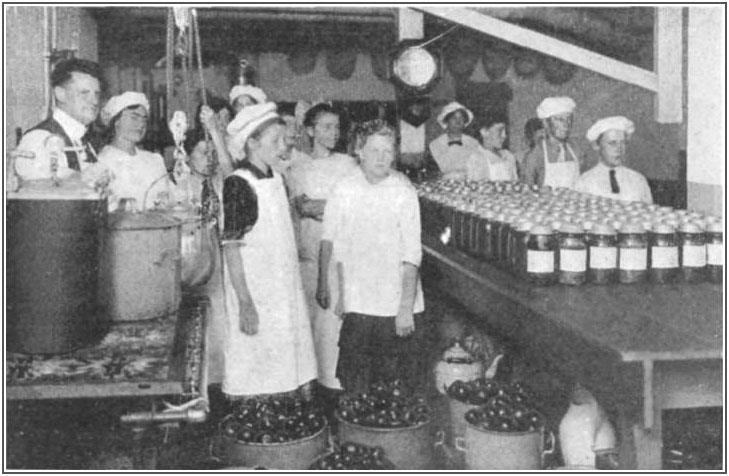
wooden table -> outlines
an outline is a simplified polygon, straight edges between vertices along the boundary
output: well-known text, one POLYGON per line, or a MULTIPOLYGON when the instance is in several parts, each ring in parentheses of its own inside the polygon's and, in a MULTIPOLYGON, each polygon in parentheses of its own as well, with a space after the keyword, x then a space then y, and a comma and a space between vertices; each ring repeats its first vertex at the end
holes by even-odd
POLYGON ((548 372, 559 375, 567 382, 579 382, 590 388, 600 402, 617 416, 622 444, 620 450, 621 466, 627 469, 661 469, 661 412, 666 409, 723 405, 723 354, 722 286, 705 283, 696 285, 655 285, 649 284, 598 286, 594 285, 536 287, 493 265, 471 257, 424 234, 423 282, 426 288, 436 289, 461 303, 491 330, 519 346, 527 358, 548 372))

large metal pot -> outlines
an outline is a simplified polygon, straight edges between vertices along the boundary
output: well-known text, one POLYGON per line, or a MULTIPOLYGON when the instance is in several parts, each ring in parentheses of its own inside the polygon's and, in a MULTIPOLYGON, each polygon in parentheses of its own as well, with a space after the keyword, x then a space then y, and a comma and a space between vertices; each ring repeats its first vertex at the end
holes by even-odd
POLYGON ((181 222, 175 218, 152 212, 133 212, 119 211, 110 214, 102 261, 102 296, 107 304, 107 312, 113 321, 134 321, 152 319, 168 315, 178 310, 181 297, 180 270, 181 250, 181 222))
POLYGON ((18 192, 8 193, 6 213, 7 227, 7 348, 10 352, 48 354, 64 353, 90 346, 101 340, 108 329, 103 310, 99 308, 98 291, 99 265, 101 237, 107 217, 107 203, 97 193, 79 181, 65 181, 56 186, 45 179, 26 183, 18 192))

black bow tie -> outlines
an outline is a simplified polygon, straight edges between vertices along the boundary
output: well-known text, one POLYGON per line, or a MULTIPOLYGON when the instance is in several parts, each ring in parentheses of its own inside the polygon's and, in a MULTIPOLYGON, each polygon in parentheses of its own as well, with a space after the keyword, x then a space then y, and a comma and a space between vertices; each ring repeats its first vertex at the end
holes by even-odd
POLYGON ((458 145, 459 146, 463 146, 463 144, 461 140, 453 140, 448 142, 448 146, 458 145))

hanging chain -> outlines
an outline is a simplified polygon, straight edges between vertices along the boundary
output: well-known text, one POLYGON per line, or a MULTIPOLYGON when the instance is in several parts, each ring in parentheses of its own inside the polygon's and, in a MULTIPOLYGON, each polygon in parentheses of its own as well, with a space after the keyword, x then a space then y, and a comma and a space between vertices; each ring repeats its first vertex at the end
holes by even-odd
POLYGON ((164 120, 165 125, 172 119, 172 100, 174 87, 173 80, 174 58, 174 16, 173 9, 169 8, 167 21, 166 56, 166 112, 165 110, 166 116, 164 120))

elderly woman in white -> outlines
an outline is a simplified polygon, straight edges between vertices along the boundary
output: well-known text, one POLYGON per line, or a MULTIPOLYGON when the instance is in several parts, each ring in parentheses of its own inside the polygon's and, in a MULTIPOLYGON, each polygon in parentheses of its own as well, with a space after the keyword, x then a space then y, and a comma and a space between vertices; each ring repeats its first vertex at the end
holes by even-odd
POLYGON ((605 197, 627 201, 639 201, 652 204, 652 195, 646 179, 642 174, 622 165, 625 161, 627 143, 634 131, 634 123, 621 115, 600 119, 588 130, 586 136, 599 154, 599 161, 597 165, 580 176, 575 186, 576 190, 605 197))

